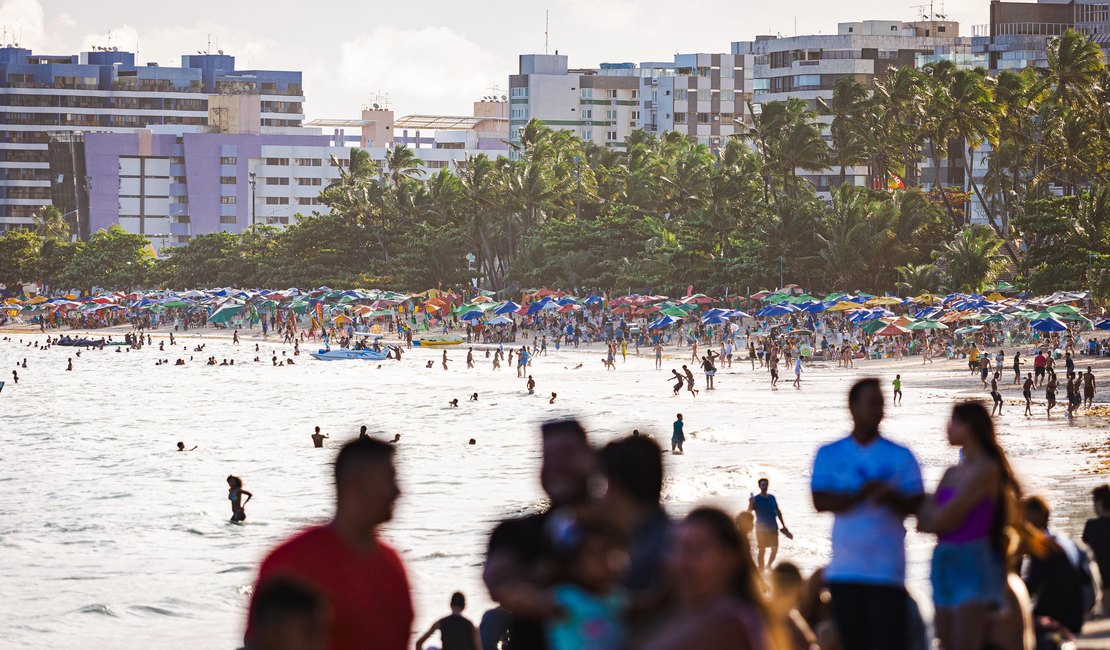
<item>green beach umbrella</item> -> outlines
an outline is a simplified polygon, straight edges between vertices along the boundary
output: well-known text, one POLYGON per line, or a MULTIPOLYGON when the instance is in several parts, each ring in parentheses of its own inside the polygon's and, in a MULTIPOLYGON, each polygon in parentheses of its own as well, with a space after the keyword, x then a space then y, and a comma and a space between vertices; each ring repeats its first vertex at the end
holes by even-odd
POLYGON ((916 321, 906 326, 910 331, 933 330, 945 330, 949 329, 947 325, 939 321, 926 319, 916 321))

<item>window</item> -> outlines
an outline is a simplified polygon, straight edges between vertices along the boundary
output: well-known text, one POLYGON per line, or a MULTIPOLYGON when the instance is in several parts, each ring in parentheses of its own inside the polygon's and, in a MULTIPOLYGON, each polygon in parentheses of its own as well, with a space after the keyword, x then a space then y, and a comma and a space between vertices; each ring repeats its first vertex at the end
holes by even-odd
POLYGON ((237 158, 233 156, 226 156, 220 158, 220 165, 233 165, 237 164, 237 158))
POLYGON ((172 176, 171 179, 171 183, 178 184, 186 184, 187 181, 185 176, 172 176))
POLYGON ((429 169, 442 169, 448 167, 448 161, 425 161, 423 166, 429 169))
POLYGON ((184 164, 185 160, 183 156, 176 156, 170 158, 170 164, 184 164))
POLYGON ((618 95, 618 91, 615 89, 611 89, 607 91, 607 97, 610 99, 616 99, 618 95))
POLYGON ((674 115, 674 123, 687 123, 687 114, 684 112, 681 113, 677 112, 674 115))
POLYGON ((288 158, 269 158, 269 157, 265 159, 264 164, 270 166, 286 166, 290 163, 288 158))
POLYGON ((633 121, 638 121, 640 118, 640 111, 636 110, 630 112, 630 119, 633 121))
POLYGON ((235 176, 220 176, 220 184, 225 185, 234 185, 237 181, 235 176))
POLYGON ((796 75, 794 83, 794 89, 809 88, 819 88, 821 85, 821 75, 796 75))
POLYGON ((306 186, 322 186, 322 178, 297 178, 295 180, 297 185, 306 186))
MULTIPOLYGON (((172 200, 175 204, 184 205, 188 204, 188 196, 175 196, 172 200)), ((233 198, 235 197, 230 197, 233 198)))
POLYGON ((221 204, 237 204, 237 196, 224 196, 220 199, 221 204))
POLYGON ((615 110, 607 110, 606 113, 606 119, 609 120, 616 120, 617 118, 617 111, 615 110))
POLYGON ((525 119, 527 115, 527 108, 511 108, 511 119, 525 119))
POLYGON ((606 131, 606 137, 607 141, 617 141, 618 137, 617 131, 606 131))
POLYGON ((288 197, 266 197, 265 202, 266 205, 288 205, 289 201, 288 197))
POLYGON ((676 89, 674 93, 674 98, 677 100, 688 100, 688 89, 676 89))
POLYGON ((322 160, 315 158, 298 158, 294 160, 296 165, 301 166, 322 166, 322 160))
POLYGON ((225 215, 220 217, 220 224, 235 224, 237 217, 232 215, 233 216, 229 216, 225 215))
POLYGON ((173 222, 178 223, 186 224, 191 223, 190 215, 178 215, 172 219, 173 222))
POLYGON ((583 109, 580 113, 581 119, 588 120, 592 119, 592 109, 583 109))
POLYGON ((279 185, 283 186, 289 184, 289 179, 286 177, 268 177, 264 179, 266 185, 279 185))
POLYGON ((584 141, 592 141, 592 131, 588 130, 581 131, 581 139, 584 141))
POLYGON ((526 98, 528 95, 528 87, 514 87, 510 89, 510 96, 513 98, 526 98))
POLYGON ((709 101, 712 99, 712 95, 714 91, 710 89, 699 89, 697 92, 697 97, 699 101, 709 101))
POLYGON ((316 197, 300 197, 295 200, 298 205, 319 205, 319 199, 316 197))
POLYGON ((699 112, 697 115, 697 122, 700 124, 708 124, 710 120, 709 119, 709 113, 699 112))
POLYGON ((585 99, 592 99, 592 88, 581 88, 581 97, 585 99))

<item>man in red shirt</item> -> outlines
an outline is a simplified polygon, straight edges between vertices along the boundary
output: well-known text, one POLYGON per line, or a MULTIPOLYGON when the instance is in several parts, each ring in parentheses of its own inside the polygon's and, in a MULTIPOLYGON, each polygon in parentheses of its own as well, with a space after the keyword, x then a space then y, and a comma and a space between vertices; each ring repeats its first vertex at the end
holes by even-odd
MULTIPOLYGON (((374 439, 358 439, 345 444, 336 458, 334 469, 337 494, 335 515, 330 523, 303 531, 274 550, 262 564, 255 590, 275 579, 299 581, 322 596, 331 613, 330 650, 407 650, 414 616, 409 585, 403 563, 395 551, 377 538, 377 528, 392 518, 393 507, 399 494, 393 460, 394 446, 374 439)), ((252 650, 253 630, 249 621, 244 643, 248 650, 252 650)))

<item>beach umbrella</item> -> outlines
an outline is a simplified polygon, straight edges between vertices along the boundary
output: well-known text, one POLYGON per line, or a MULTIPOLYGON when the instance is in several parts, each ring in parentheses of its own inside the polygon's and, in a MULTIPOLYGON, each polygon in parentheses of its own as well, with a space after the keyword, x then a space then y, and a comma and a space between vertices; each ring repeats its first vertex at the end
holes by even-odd
POLYGON ((661 329, 669 326, 675 323, 679 320, 669 315, 664 315, 649 325, 649 329, 661 329))
POLYGON ((912 331, 931 330, 945 330, 949 329, 947 325, 935 320, 930 320, 926 319, 917 321, 908 325, 907 328, 912 331))
POLYGON ((836 302, 833 306, 828 307, 826 311, 833 312, 838 312, 859 309, 859 304, 844 300, 836 302))
POLYGON ((684 318, 689 314, 680 308, 674 305, 670 305, 665 307, 660 308, 660 313, 666 316, 677 318, 684 318))
POLYGON ((1079 314, 1080 310, 1073 306, 1068 304, 1059 304, 1048 307, 1045 311, 1058 315, 1065 314, 1079 314))
POLYGON ((815 301, 808 304, 800 305, 795 305, 801 308, 802 311, 806 313, 818 313, 826 311, 829 307, 824 302, 815 301))
POLYGON ((757 316, 772 317, 785 315, 787 314, 802 311, 797 307, 787 303, 780 303, 765 308, 756 313, 757 316))
POLYGON ((874 298, 867 300, 865 304, 868 306, 886 306, 902 304, 902 300, 898 298, 889 296, 874 298))
POLYGON ((477 309, 469 311, 460 317, 460 320, 466 320, 475 321, 481 319, 484 313, 480 310, 477 309))
POLYGON ((1009 318, 1002 314, 998 313, 994 313, 987 316, 980 321, 985 324, 990 324, 1006 322, 1009 318))
POLYGON ((1104 330, 1110 330, 1110 319, 1104 319, 1095 324, 1094 327, 1095 329, 1104 330))
POLYGON ((512 319, 502 315, 503 316, 497 316, 489 321, 488 322, 489 325, 501 325, 510 324, 513 322, 512 319))
POLYGON ((905 334, 909 331, 900 326, 899 326, 892 323, 872 333, 877 336, 896 336, 905 334))
POLYGON ((730 318, 750 318, 752 316, 740 310, 733 310, 728 312, 727 317, 730 318))
POLYGON ((227 323, 231 318, 240 313, 244 309, 243 304, 227 303, 215 310, 209 317, 207 321, 220 324, 227 323))
POLYGON ((1067 330, 1067 326, 1063 323, 1053 318, 1045 318, 1043 319, 1035 320, 1030 323, 1030 327, 1035 330, 1045 332, 1061 332, 1067 330))
POLYGON ((861 331, 868 334, 873 334, 879 330, 883 329, 887 324, 887 322, 877 319, 864 322, 860 327, 861 331))
POLYGON ((807 329, 796 329, 787 333, 790 335, 812 335, 814 331, 807 329))
POLYGON ((520 305, 510 300, 495 309, 494 313, 498 315, 502 315, 512 313, 518 311, 521 307, 520 305))
POLYGON ((968 326, 955 330, 953 334, 959 335, 963 335, 975 332, 981 330, 983 326, 981 325, 971 325, 973 326, 968 326))
POLYGON ((573 312, 578 311, 582 311, 583 307, 581 305, 573 303, 569 303, 561 306, 557 308, 557 313, 564 314, 573 312))
POLYGON ((707 317, 702 320, 702 325, 713 326, 725 324, 729 323, 728 319, 719 315, 716 315, 707 317))

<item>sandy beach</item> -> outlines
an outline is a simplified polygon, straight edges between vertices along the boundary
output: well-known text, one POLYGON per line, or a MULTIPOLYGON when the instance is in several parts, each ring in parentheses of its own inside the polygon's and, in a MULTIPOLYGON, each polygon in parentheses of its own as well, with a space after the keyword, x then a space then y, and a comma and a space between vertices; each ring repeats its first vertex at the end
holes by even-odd
MULTIPOLYGON (((805 366, 801 389, 791 388, 792 372, 772 391, 767 373, 744 360, 718 370, 716 390, 671 397, 670 368, 689 362, 689 350, 668 348, 663 370, 656 371, 648 349, 605 371, 602 345, 550 351, 534 360, 535 396, 506 364, 495 372, 483 346, 475 346, 476 369, 465 369, 466 346, 448 349, 449 371, 438 365, 443 351, 412 349, 401 362, 318 362, 306 354, 316 346, 307 341, 293 366, 273 367, 270 358, 292 359, 292 348, 255 330, 240 332, 241 344, 231 344, 231 331, 203 329, 177 333, 177 349, 158 352, 169 331, 152 330, 154 345, 132 351, 33 348, 44 334, 0 328, 0 379, 10 382, 0 394, 0 440, 10 452, 0 459, 1 546, 26 560, 0 569, 17 609, 0 631, 13 647, 232 647, 241 637, 244 613, 257 564, 267 550, 291 532, 328 517, 331 501, 330 463, 339 444, 357 435, 360 424, 385 440, 401 433, 398 462, 403 495, 385 534, 403 555, 411 575, 419 629, 444 612, 449 594, 459 588, 470 598, 469 614, 477 618, 489 602, 479 577, 486 538, 495 520, 543 506, 538 481, 538 423, 554 417, 580 416, 598 446, 638 428, 665 444, 676 412, 687 421, 686 455, 666 457, 665 504, 674 515, 706 502, 735 511, 745 506, 759 476, 767 476, 796 539, 784 543, 780 556, 812 571, 828 559, 830 517, 815 514, 807 494, 810 465, 817 446, 847 432, 846 390, 857 377, 879 376, 888 387, 896 372, 903 376, 904 404, 889 408, 884 432, 917 453, 930 487, 956 456, 944 437, 944 423, 953 400, 987 395, 964 361, 860 360, 854 370, 819 361, 805 366), (231 526, 224 477, 240 475, 254 495, 245 526, 231 526), (313 449, 309 436, 316 424, 332 436, 322 449, 313 449), (208 356, 235 360, 235 366, 204 366, 208 356), (172 451, 178 440, 200 448, 186 455, 172 451), (11 371, 26 358, 18 386, 11 383, 11 371), (155 366, 158 358, 188 364, 155 366)), ((1042 390, 1031 418, 1022 417, 1021 391, 1004 372, 1006 411, 998 420, 1001 438, 1027 491, 1045 495, 1056 510, 1055 526, 1076 535, 1089 514, 1089 489, 1110 472, 1107 388, 1101 389, 1096 408, 1069 422, 1062 412, 1045 419, 1042 390)), ((907 541, 910 587, 926 605, 932 537, 911 532, 907 541)), ((1095 361, 1095 374, 1105 384, 1110 362, 1095 361)), ((125 328, 89 332, 121 339, 125 328)))

